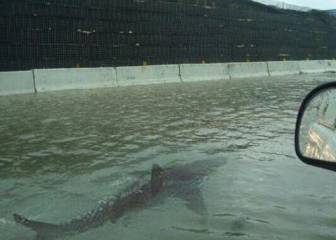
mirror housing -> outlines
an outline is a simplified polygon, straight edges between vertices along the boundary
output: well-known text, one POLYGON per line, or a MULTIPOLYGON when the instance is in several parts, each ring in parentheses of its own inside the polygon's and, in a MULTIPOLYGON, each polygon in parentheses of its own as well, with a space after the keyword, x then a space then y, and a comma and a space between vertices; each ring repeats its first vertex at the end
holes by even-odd
POLYGON ((296 123, 295 138, 295 150, 298 157, 307 164, 326 169, 336 171, 336 82, 333 82, 324 84, 316 88, 306 96, 300 108, 296 123))

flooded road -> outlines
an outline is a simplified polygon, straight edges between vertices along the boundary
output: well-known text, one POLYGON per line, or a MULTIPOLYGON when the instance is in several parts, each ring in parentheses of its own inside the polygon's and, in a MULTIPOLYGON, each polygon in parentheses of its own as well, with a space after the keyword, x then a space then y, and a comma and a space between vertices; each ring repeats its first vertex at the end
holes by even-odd
POLYGON ((336 234, 336 174, 304 165, 295 156, 293 140, 297 111, 304 96, 318 84, 336 79, 336 74, 302 75, 285 77, 159 85, 79 91, 52 92, 43 94, 0 97, 0 240, 34 239, 35 233, 14 223, 12 213, 17 212, 35 220, 57 223, 61 223, 80 216, 97 207, 101 201, 113 198, 143 175, 149 175, 152 164, 157 163, 164 167, 197 161, 222 161, 223 165, 204 179, 200 187, 208 212, 201 216, 189 210, 180 198, 169 197, 156 206, 128 213, 116 223, 108 222, 102 226, 66 239, 211 239, 334 239, 336 234))

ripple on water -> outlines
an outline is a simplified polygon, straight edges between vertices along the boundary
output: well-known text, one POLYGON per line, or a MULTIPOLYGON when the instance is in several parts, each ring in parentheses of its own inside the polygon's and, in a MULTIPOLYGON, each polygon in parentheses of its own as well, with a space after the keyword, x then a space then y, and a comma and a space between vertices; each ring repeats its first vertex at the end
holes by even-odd
MULTIPOLYGON (((305 94, 319 83, 333 80, 336 74, 310 77, 306 75, 277 78, 271 81, 255 79, 171 85, 150 86, 82 91, 69 91, 29 96, 16 96, 0 101, 0 184, 0 231, 6 219, 11 219, 11 213, 17 211, 53 222, 59 222, 78 215, 95 206, 98 200, 111 198, 129 184, 137 180, 140 173, 149 175, 150 166, 156 162, 164 166, 199 160, 209 161, 222 158, 227 164, 203 181, 202 190, 205 203, 211 214, 205 217, 189 215, 184 204, 169 204, 169 199, 155 207, 155 211, 135 211, 126 216, 130 219, 139 219, 127 223, 129 227, 119 224, 108 224, 89 232, 85 239, 110 239, 112 233, 122 239, 220 239, 331 239, 336 235, 334 218, 336 214, 335 203, 334 175, 305 166, 298 161, 292 146, 294 126, 297 110, 305 94)), ((21 239, 27 232, 14 224, 5 239, 21 239)), ((83 239, 81 235, 69 239, 83 239)))

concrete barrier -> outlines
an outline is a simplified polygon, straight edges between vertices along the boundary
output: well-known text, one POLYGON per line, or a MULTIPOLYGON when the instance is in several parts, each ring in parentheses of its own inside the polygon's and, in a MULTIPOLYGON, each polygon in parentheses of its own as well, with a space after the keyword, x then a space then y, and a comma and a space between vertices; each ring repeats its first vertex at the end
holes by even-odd
POLYGON ((40 69, 34 70, 35 82, 37 92, 54 91, 59 90, 84 89, 88 89, 110 87, 117 87, 116 78, 116 73, 115 68, 70 68, 68 69, 40 69))
POLYGON ((184 81, 187 82, 209 80, 219 80, 233 78, 239 78, 260 77, 286 75, 304 73, 336 72, 336 60, 315 60, 313 61, 290 61, 264 62, 238 63, 193 64, 169 65, 145 66, 132 66, 112 68, 94 68, 60 69, 39 69, 31 71, 5 72, 0 72, 0 95, 6 95, 60 90, 77 89, 86 89, 136 85, 159 83, 178 82, 184 81))
POLYGON ((219 63, 216 63, 212 64, 181 64, 180 67, 180 72, 182 81, 189 82, 195 81, 214 80, 222 80, 229 79, 230 77, 229 73, 228 64, 219 63))
POLYGON ((118 67, 116 68, 118 85, 121 86, 137 85, 150 84, 166 83, 175 82, 180 82, 179 71, 179 65, 150 65, 148 66, 136 66, 118 67))
POLYGON ((331 63, 331 67, 332 71, 336 71, 336 60, 332 60, 330 61, 331 63))
POLYGON ((32 71, 18 71, 16 72, 0 72, 0 95, 25 94, 23 93, 33 93, 35 92, 34 88, 34 84, 33 75, 32 71))
POLYGON ((331 71, 336 71, 336 66, 334 66, 334 61, 332 60, 313 60, 309 61, 300 61, 299 64, 300 68, 302 73, 321 73, 331 71))
POLYGON ((265 77, 269 76, 267 65, 265 62, 248 62, 246 63, 232 63, 228 64, 230 77, 233 78, 241 78, 260 77, 265 77))
POLYGON ((268 67, 270 75, 271 76, 278 76, 287 75, 300 74, 301 70, 299 65, 299 61, 273 61, 271 62, 267 62, 268 67))

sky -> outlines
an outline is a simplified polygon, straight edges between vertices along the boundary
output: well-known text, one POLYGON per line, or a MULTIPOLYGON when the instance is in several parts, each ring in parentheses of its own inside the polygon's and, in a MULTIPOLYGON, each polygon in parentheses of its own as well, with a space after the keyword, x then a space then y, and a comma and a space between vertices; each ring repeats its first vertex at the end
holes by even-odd
POLYGON ((336 9, 336 0, 281 0, 284 2, 301 6, 324 10, 329 9, 336 9))

